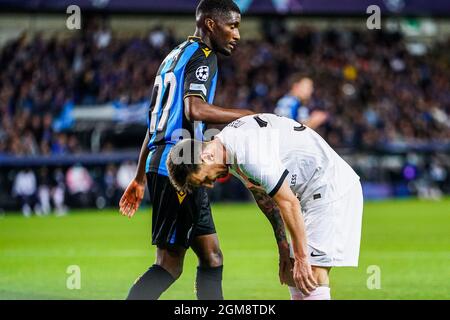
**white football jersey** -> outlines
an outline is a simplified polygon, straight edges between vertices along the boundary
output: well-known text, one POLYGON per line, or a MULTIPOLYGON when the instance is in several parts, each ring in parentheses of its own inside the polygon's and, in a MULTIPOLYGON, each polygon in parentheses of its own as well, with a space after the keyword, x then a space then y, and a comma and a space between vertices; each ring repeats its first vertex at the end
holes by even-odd
POLYGON ((249 182, 263 188, 271 196, 275 195, 285 179, 304 208, 331 202, 340 198, 360 179, 354 171, 327 143, 322 137, 313 130, 291 119, 271 114, 260 114, 243 117, 231 123, 216 136, 224 145, 227 151, 227 160, 233 174, 239 178, 245 183, 249 182))

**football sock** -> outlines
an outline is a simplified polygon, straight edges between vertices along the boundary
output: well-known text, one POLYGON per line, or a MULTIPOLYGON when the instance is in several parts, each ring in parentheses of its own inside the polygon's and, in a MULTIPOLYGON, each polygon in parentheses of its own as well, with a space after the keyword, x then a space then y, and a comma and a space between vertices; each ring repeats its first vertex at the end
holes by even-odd
POLYGON ((127 300, 157 300, 164 291, 168 289, 175 280, 171 274, 159 265, 155 264, 147 270, 135 283, 130 290, 128 295, 127 300))
POLYGON ((328 286, 319 286, 314 290, 307 296, 303 294, 300 290, 295 287, 289 287, 290 292, 291 296, 291 300, 331 300, 330 289, 328 286))
POLYGON ((215 267, 201 267, 197 267, 196 286, 196 294, 198 300, 223 300, 222 285, 222 278, 223 266, 215 267))

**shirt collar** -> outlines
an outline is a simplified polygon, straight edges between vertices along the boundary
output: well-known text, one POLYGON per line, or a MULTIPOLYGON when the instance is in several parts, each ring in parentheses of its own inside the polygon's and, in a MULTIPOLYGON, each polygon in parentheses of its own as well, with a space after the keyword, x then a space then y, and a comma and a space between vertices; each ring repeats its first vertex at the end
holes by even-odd
POLYGON ((188 40, 190 41, 203 42, 201 38, 202 37, 194 36, 188 36, 188 40))
POLYGON ((195 36, 189 36, 188 39, 188 41, 192 41, 202 43, 210 49, 212 49, 209 46, 204 43, 201 37, 195 36))

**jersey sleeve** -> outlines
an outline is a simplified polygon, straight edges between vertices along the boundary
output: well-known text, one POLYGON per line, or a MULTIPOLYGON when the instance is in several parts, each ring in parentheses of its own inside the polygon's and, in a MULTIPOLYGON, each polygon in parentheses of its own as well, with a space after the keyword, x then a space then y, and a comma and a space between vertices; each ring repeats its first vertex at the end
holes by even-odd
POLYGON ((208 48, 199 47, 186 66, 184 77, 184 87, 183 98, 190 96, 199 96, 206 102, 208 102, 208 97, 212 89, 213 83, 213 79, 215 78, 217 71, 217 59, 214 53, 212 53, 208 48))
POLYGON ((289 172, 288 170, 284 168, 280 161, 269 165, 260 164, 256 163, 252 164, 253 163, 242 164, 239 166, 242 171, 251 183, 252 183, 263 188, 269 196, 273 197, 278 191, 283 183, 289 172))

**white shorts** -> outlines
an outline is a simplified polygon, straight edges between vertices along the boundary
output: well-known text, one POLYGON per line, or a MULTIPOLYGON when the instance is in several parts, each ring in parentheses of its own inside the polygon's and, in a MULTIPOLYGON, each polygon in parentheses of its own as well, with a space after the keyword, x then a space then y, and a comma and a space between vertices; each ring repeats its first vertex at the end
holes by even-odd
MULTIPOLYGON (((362 188, 359 180, 342 198, 327 204, 320 205, 310 208, 302 209, 306 230, 309 260, 311 265, 315 266, 332 267, 339 267, 347 266, 354 267, 358 266, 360 244, 362 223, 363 205, 363 199, 362 188)), ((290 255, 293 256, 292 250, 290 255)))

